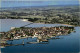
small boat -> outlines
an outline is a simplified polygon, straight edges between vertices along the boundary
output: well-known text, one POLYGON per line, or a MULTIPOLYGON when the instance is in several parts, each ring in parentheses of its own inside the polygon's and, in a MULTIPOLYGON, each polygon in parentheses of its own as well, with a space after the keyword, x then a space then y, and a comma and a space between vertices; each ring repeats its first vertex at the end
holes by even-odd
POLYGON ((14 37, 14 40, 19 40, 19 38, 18 37, 14 37))
POLYGON ((27 19, 23 19, 22 21, 27 21, 27 19))

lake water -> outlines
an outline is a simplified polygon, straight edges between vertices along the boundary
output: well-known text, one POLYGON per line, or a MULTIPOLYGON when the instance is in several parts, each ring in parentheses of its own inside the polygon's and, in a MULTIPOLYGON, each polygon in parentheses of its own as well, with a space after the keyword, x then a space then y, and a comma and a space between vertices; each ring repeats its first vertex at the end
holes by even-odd
MULTIPOLYGON (((24 21, 21 20, 23 19, 0 19, 0 24, 1 28, 0 26, 0 32, 7 31, 9 31, 11 27, 20 27, 28 24, 32 22, 24 21)), ((65 26, 67 25, 57 24, 42 24, 38 23, 34 23, 25 27, 45 27, 43 26, 48 27, 54 26, 52 27, 57 26, 65 26)))
MULTIPOLYGON (((60 39, 50 39, 48 43, 46 44, 38 44, 40 43, 34 44, 27 44, 27 42, 36 40, 36 38, 33 39, 31 38, 19 39, 21 40, 7 41, 9 43, 13 42, 11 43, 13 44, 21 44, 24 39, 24 41, 25 45, 14 46, 4 47, 6 48, 1 48, 1 52, 4 53, 78 53, 80 51, 79 48, 80 48, 79 44, 80 38, 79 40, 80 36, 79 38, 80 34, 80 27, 75 27, 75 32, 76 30, 75 34, 73 31, 72 33, 67 35, 59 36, 60 39)), ((25 22, 20 19, 2 19, 0 20, 0 24, 1 28, 0 26, 0 32, 7 31, 11 30, 10 29, 10 27, 20 27, 28 24, 31 23, 27 21, 25 22)), ((36 23, 32 24, 26 27, 40 27, 47 26, 45 27, 58 26, 63 26, 60 24, 45 24, 36 23)))

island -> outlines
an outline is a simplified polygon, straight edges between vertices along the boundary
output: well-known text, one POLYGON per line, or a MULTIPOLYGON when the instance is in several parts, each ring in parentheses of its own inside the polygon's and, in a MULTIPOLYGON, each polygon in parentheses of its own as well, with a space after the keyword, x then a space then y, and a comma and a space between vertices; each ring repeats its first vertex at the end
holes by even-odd
MULTIPOLYGON (((27 38, 32 37, 30 38, 35 38, 36 37, 37 38, 36 42, 26 42, 30 44, 31 44, 44 42, 48 42, 48 40, 52 38, 55 39, 60 39, 55 37, 58 36, 65 35, 69 34, 74 31, 74 27, 72 26, 56 26, 54 27, 20 27, 18 28, 12 27, 10 31, 6 32, 0 32, 0 37, 1 35, 0 39, 1 37, 1 46, 13 46, 15 45, 6 43, 6 41, 19 40, 17 39, 27 38)), ((15 44, 18 45, 24 45, 24 40, 22 44, 15 44)))

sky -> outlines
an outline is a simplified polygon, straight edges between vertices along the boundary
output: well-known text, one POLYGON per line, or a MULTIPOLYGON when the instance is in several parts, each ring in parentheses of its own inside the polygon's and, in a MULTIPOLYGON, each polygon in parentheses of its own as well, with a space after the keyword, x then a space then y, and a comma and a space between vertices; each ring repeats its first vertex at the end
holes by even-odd
POLYGON ((54 5, 78 5, 79 4, 79 0, 1 0, 1 7, 16 7, 29 6, 41 6, 54 5))

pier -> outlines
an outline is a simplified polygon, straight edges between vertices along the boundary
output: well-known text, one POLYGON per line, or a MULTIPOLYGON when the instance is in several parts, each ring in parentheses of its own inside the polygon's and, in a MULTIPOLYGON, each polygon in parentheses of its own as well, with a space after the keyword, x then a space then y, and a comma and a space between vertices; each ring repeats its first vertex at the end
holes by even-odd
POLYGON ((34 23, 30 23, 28 24, 21 27, 24 27, 32 24, 34 23))

